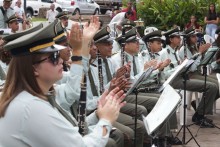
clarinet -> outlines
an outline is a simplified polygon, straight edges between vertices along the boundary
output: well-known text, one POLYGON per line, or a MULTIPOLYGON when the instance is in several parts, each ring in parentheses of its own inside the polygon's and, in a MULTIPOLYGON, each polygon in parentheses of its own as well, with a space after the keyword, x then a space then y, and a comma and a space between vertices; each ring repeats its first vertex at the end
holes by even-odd
POLYGON ((101 95, 104 91, 104 84, 103 80, 102 67, 102 62, 101 55, 98 49, 97 53, 98 63, 98 74, 100 85, 100 93, 101 95))
POLYGON ((121 53, 121 58, 122 64, 121 62, 122 66, 123 66, 125 62, 125 53, 124 52, 125 48, 124 50, 125 46, 125 28, 123 24, 122 29, 122 44, 121 42, 122 46, 121 53))
POLYGON ((78 121, 79 133, 83 136, 87 134, 88 132, 88 130, 86 120, 86 104, 87 86, 86 82, 87 82, 86 78, 86 74, 84 74, 84 75, 81 82, 81 90, 79 103, 78 110, 78 121))

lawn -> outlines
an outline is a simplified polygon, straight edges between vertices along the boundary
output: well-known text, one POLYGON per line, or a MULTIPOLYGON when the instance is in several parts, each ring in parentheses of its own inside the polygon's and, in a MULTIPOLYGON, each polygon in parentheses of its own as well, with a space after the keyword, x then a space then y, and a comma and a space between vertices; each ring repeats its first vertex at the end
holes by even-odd
POLYGON ((32 17, 32 22, 41 21, 47 21, 47 19, 45 18, 32 17))

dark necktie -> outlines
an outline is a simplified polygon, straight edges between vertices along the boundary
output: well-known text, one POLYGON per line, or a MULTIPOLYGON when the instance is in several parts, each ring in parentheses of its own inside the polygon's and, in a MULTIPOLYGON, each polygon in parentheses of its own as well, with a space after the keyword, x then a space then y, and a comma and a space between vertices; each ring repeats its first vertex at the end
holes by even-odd
MULTIPOLYGON (((8 20, 7 13, 7 9, 5 9, 4 12, 3 16, 4 14, 4 20, 7 21, 8 20)), ((4 27, 7 28, 7 24, 5 23, 4 22, 4 27)))
POLYGON ((107 78, 107 82, 109 82, 112 78, 112 77, 109 67, 108 62, 106 58, 104 58, 103 61, 105 65, 106 72, 107 78))
POLYGON ((179 65, 179 62, 176 54, 176 50, 173 54, 174 54, 176 60, 178 65, 179 65))
POLYGON ((133 56, 133 68, 134 76, 137 75, 137 69, 135 60, 135 56, 133 56))
POLYGON ((91 88, 93 95, 94 96, 98 96, 98 94, 95 84, 91 71, 91 69, 89 69, 88 74, 89 79, 91 88))
POLYGON ((52 94, 48 94, 47 97, 49 102, 53 107, 57 108, 59 112, 63 115, 63 117, 67 119, 74 127, 77 126, 77 121, 71 118, 68 113, 64 110, 57 104, 55 100, 55 96, 52 94))

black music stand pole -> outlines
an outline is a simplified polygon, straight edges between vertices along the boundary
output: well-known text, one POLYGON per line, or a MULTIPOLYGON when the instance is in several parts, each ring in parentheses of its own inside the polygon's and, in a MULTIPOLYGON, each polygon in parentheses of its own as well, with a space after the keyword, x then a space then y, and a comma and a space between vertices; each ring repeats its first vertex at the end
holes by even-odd
POLYGON ((133 92, 134 92, 135 96, 135 112, 134 116, 135 122, 134 137, 134 147, 136 147, 136 142, 137 138, 136 140, 137 136, 137 102, 138 94, 138 90, 136 87, 133 92))
MULTIPOLYGON (((193 135, 192 136, 192 132, 191 132, 186 124, 186 111, 187 107, 186 100, 186 83, 188 79, 189 81, 188 72, 189 70, 193 64, 192 62, 191 64, 187 66, 183 72, 182 71, 181 75, 183 79, 183 83, 184 87, 183 88, 184 92, 183 99, 183 124, 178 132, 176 136, 177 137, 182 129, 183 129, 182 144, 184 145, 186 144, 193 139, 199 147, 200 147, 200 146, 193 135), (191 136, 191 137, 186 143, 186 129, 187 129, 191 136)), ((186 37, 187 37, 185 34, 183 43, 184 49, 184 56, 187 57, 186 46, 186 37)))
POLYGON ((137 100, 138 96, 139 88, 144 80, 149 77, 152 72, 154 69, 151 67, 149 68, 145 71, 142 74, 139 78, 127 92, 126 95, 127 96, 132 93, 136 94, 135 95, 135 112, 134 117, 135 121, 134 140, 134 147, 136 147, 136 142, 137 138, 136 140, 137 134, 137 100))
MULTIPOLYGON (((207 65, 211 63, 209 62, 213 59, 214 55, 218 52, 216 51, 219 51, 219 48, 216 48, 212 49, 211 47, 211 51, 208 51, 203 60, 201 64, 200 64, 203 68, 203 74, 205 78, 204 84, 204 88, 205 92, 204 90, 203 95, 204 100, 203 103, 204 101, 203 106, 204 106, 203 109, 203 115, 205 115, 205 106, 206 94, 207 78, 207 65)), ((206 118, 204 116, 204 119, 200 122, 200 126, 197 131, 195 136, 197 136, 200 129, 206 118)), ((210 122, 214 127, 220 129, 219 127, 214 124, 210 122)))
POLYGON ((189 129, 187 125, 186 124, 186 111, 187 107, 186 100, 186 83, 188 79, 189 81, 188 74, 189 73, 187 73, 190 68, 192 64, 188 66, 186 70, 182 73, 183 82, 184 86, 184 91, 183 102, 184 100, 183 109, 183 124, 178 132, 176 136, 177 137, 182 129, 183 129, 183 131, 182 144, 185 145, 193 139, 199 147, 200 147, 200 146, 190 130, 189 129), (191 138, 186 142, 186 128, 190 134, 191 138))

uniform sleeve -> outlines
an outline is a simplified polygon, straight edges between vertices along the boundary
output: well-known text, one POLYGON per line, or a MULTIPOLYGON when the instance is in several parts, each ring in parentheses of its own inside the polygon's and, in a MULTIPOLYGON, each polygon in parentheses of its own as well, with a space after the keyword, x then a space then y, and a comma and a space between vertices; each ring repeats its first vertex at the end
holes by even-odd
MULTIPOLYGON (((168 64, 168 66, 164 68, 164 69, 161 73, 162 81, 163 81, 169 78, 170 75, 175 71, 178 66, 175 68, 171 68, 168 64)), ((161 61, 166 61, 164 60, 168 59, 167 54, 166 56, 167 49, 164 49, 158 53, 160 54, 159 59, 161 61)))
MULTIPOLYGON (((42 103, 38 102, 31 104, 24 109, 24 116, 22 119, 21 127, 22 137, 18 138, 30 146, 35 147, 41 147, 39 146, 46 147, 104 147, 107 143, 110 131, 112 127, 110 123, 107 120, 101 119, 98 123, 89 134, 82 137, 78 132, 78 127, 74 127, 58 112, 53 108, 49 106, 42 105, 42 103), (107 134, 104 136, 102 136, 103 131, 103 127, 107 127, 107 134), (38 113, 42 111, 44 113, 38 113)), ((15 135, 17 138, 19 137, 15 135)))
POLYGON ((66 110, 69 111, 69 109, 74 102, 79 100, 81 88, 80 85, 82 77, 83 69, 82 65, 72 64, 70 68, 70 70, 69 75, 66 75, 66 82, 62 84, 55 86, 56 96, 56 100, 61 107, 66 110))
POLYGON ((190 69, 190 71, 194 72, 195 71, 196 71, 198 66, 200 65, 200 60, 201 62, 202 55, 199 55, 192 65, 190 69))
POLYGON ((56 100, 61 107, 66 110, 69 111, 69 109, 74 102, 79 100, 80 96, 81 89, 80 85, 82 78, 82 74, 85 73, 87 74, 88 70, 88 58, 83 57, 82 65, 75 64, 71 64, 70 70, 68 74, 65 75, 65 83, 55 86, 56 96, 56 100))

